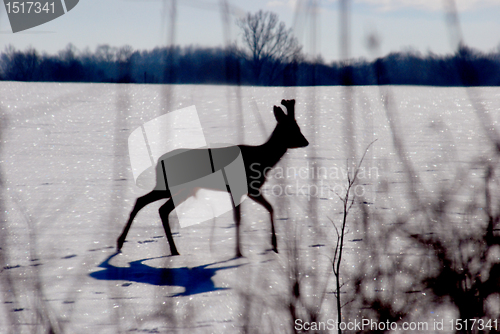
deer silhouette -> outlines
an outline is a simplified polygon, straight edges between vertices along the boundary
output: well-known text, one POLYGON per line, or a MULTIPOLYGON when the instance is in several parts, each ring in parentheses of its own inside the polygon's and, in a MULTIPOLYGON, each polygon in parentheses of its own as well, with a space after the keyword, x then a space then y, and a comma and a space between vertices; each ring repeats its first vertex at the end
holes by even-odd
MULTIPOLYGON (((197 171, 193 172, 193 167, 186 172, 182 173, 183 163, 198 157, 209 156, 212 171, 216 170, 214 164, 222 163, 234 155, 235 150, 241 154, 245 170, 248 193, 248 197, 264 206, 270 214, 272 236, 271 241, 274 252, 278 253, 273 214, 273 207, 262 195, 260 189, 265 182, 267 174, 272 167, 276 165, 289 148, 295 148, 306 147, 309 143, 302 133, 295 119, 295 100, 282 100, 281 104, 287 108, 287 114, 277 105, 273 109, 277 124, 270 137, 264 144, 256 146, 241 145, 229 147, 212 149, 201 149, 177 150, 170 152, 159 158, 156 167, 156 186, 152 191, 137 199, 124 230, 117 241, 117 250, 121 249, 125 240, 134 218, 141 209, 152 202, 162 199, 169 198, 167 202, 159 208, 159 212, 172 255, 179 255, 169 225, 168 217, 175 207, 197 192, 201 188, 208 188, 232 193, 227 182, 224 186, 190 183, 185 188, 181 185, 187 181, 195 180, 201 175, 193 175, 203 173, 203 164, 194 167, 197 171), (176 186, 176 192, 172 194, 172 177, 166 177, 175 170, 182 180, 174 180, 176 186), (223 157, 215 160, 214 157, 223 157), (164 165, 167 160, 168 166, 164 165)), ((240 229, 241 215, 239 201, 233 201, 233 209, 236 226, 236 256, 241 258, 240 241, 240 229)))

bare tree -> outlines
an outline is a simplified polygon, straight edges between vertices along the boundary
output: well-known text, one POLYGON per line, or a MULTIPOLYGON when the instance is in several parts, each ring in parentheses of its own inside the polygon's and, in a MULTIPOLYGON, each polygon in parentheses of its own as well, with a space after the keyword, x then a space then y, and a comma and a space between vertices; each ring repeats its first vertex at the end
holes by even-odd
POLYGON ((9 80, 24 81, 32 81, 38 78, 37 68, 40 62, 40 56, 34 48, 28 47, 24 52, 17 50, 11 45, 6 47, 4 52, 1 57, 3 75, 9 80))
POLYGON ((71 62, 77 59, 79 52, 78 48, 73 44, 72 43, 68 43, 64 50, 60 51, 59 51, 58 55, 60 59, 66 62, 71 62))
POLYGON ((129 83, 133 82, 132 75, 132 57, 134 53, 133 49, 130 45, 126 45, 117 49, 116 53, 116 57, 118 66, 118 83, 129 83))
POLYGON ((262 10, 254 14, 249 13, 243 18, 237 21, 238 26, 242 29, 243 34, 242 39, 247 52, 245 54, 251 63, 254 76, 256 83, 260 83, 262 79, 264 83, 273 83, 281 65, 293 61, 300 57, 302 48, 299 44, 297 38, 293 36, 291 29, 286 29, 284 22, 279 22, 277 14, 270 12, 263 12, 262 10), (265 73, 264 68, 267 68, 265 79, 261 77, 265 73))
POLYGON ((117 49, 106 44, 101 44, 96 47, 96 49, 95 54, 97 58, 103 61, 110 62, 114 61, 116 59, 117 49))

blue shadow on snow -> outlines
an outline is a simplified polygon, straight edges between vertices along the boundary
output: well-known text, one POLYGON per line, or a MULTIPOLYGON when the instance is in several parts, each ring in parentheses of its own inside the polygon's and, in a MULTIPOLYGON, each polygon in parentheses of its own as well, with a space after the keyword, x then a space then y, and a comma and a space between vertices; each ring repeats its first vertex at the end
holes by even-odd
POLYGON ((115 253, 103 261, 98 267, 105 269, 89 274, 89 276, 95 279, 102 280, 120 280, 162 286, 177 286, 184 287, 186 291, 173 296, 185 296, 219 290, 225 290, 228 288, 215 287, 212 277, 220 270, 235 268, 239 267, 240 265, 229 266, 213 268, 206 267, 217 264, 217 262, 191 268, 187 267, 175 268, 159 268, 153 267, 143 264, 144 261, 158 258, 150 258, 129 262, 129 267, 117 267, 109 263, 111 259, 119 253, 115 253))

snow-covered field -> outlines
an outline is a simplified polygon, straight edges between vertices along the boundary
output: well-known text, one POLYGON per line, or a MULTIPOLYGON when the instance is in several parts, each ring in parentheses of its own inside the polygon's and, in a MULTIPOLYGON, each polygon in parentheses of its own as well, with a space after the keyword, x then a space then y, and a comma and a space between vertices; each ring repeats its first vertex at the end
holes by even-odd
MULTIPOLYGON (((493 136, 500 119, 500 88, 475 89, 416 87, 353 87, 350 93, 343 87, 287 88, 178 85, 174 86, 140 85, 29 83, 0 82, 2 219, 0 234, 0 333, 69 333, 268 333, 293 332, 294 319, 337 320, 332 261, 337 238, 335 229, 342 221, 342 193, 347 181, 346 168, 353 165, 348 146, 354 147, 357 162, 370 142, 376 139, 363 161, 357 191, 366 208, 355 205, 350 213, 341 274, 343 279, 342 302, 354 301, 344 307, 345 321, 360 320, 372 311, 354 297, 358 287, 372 294, 384 294, 391 282, 363 284, 355 285, 350 278, 375 253, 388 257, 401 255, 406 243, 400 240, 394 244, 367 242, 366 221, 380 223, 370 229, 377 235, 386 227, 398 225, 405 216, 411 230, 419 220, 412 214, 412 184, 421 204, 434 203, 445 190, 462 181, 468 185, 456 190, 453 215, 460 216, 460 204, 469 201, 475 190, 468 186, 481 183, 484 175, 482 166, 496 156, 488 134, 493 136), (151 204, 138 214, 121 254, 115 254, 116 242, 136 198, 147 192, 134 185, 127 146, 128 135, 140 125, 168 111, 196 105, 208 143, 263 144, 276 124, 271 108, 283 98, 296 98, 297 121, 310 144, 307 148, 291 150, 278 166, 285 176, 274 172, 263 193, 275 207, 279 254, 271 252, 269 215, 260 205, 247 201, 242 204, 242 251, 245 258, 235 259, 235 229, 231 212, 204 223, 181 228, 174 213, 171 221, 176 244, 182 256, 171 257, 158 214, 159 203, 151 204), (351 128, 346 110, 351 105, 354 111, 351 128), (295 282, 300 282, 301 296, 293 295, 295 282), (416 182, 408 180, 408 160, 416 182), (389 115, 382 101, 389 95, 389 115), (397 146, 393 138, 402 139, 397 146)), ((406 312, 410 320, 428 321, 457 318, 459 314, 451 302, 433 303, 424 291, 419 291, 418 311, 406 312)), ((422 250, 410 247, 403 253, 420 257, 422 250)), ((474 210, 471 214, 480 224, 484 220, 474 210)))

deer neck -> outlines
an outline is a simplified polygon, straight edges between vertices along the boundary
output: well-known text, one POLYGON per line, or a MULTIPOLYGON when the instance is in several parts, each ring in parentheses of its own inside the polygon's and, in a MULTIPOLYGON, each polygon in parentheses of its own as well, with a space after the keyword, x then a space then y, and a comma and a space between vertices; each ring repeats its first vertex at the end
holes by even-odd
POLYGON ((286 153, 287 149, 286 143, 283 139, 283 136, 279 132, 277 128, 276 128, 271 135, 267 142, 261 145, 262 151, 262 155, 263 153, 262 159, 265 160, 265 165, 271 167, 277 164, 277 163, 282 157, 286 153))

